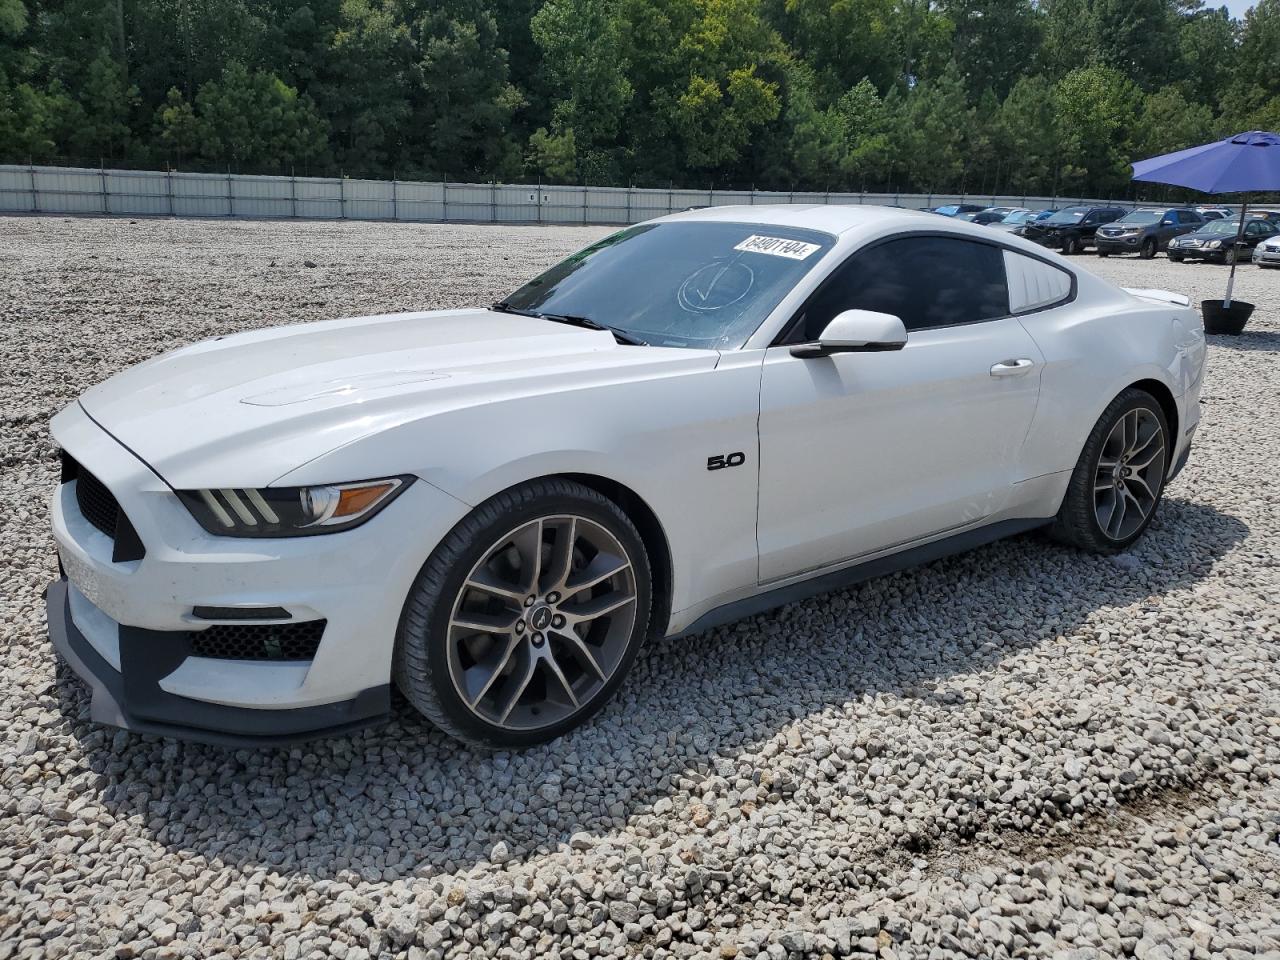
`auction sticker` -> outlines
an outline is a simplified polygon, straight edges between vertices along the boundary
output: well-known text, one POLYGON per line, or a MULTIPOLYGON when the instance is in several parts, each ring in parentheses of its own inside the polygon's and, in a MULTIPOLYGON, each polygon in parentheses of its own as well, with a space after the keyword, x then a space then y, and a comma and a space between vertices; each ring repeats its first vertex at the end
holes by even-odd
POLYGON ((802 261, 820 249, 820 245, 783 238, 758 235, 752 235, 735 246, 735 250, 783 257, 802 261))

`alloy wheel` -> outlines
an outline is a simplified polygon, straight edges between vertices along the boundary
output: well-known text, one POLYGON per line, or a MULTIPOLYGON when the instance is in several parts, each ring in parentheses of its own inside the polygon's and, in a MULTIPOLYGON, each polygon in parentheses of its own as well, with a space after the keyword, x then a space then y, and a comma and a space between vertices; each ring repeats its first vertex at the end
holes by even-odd
POLYGON ((481 720, 506 730, 533 731, 555 724, 585 707, 611 679, 626 653, 636 620, 636 581, 631 559, 617 537, 598 522, 576 514, 541 517, 514 528, 490 546, 469 573, 454 602, 448 625, 447 650, 449 673, 459 698, 481 720))
POLYGON ((1094 491, 1095 514, 1099 528, 1112 541, 1122 541, 1133 535, 1148 519, 1158 500, 1166 464, 1166 445, 1163 427, 1154 413, 1144 407, 1127 411, 1113 427, 1104 443, 1095 472, 1094 491))

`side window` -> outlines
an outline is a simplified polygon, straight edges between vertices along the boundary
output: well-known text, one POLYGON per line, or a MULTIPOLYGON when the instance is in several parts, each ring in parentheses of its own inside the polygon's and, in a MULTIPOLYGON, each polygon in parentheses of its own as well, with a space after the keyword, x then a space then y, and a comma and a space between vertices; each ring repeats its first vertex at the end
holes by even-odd
POLYGON ((1171 221, 1172 224, 1176 226, 1189 221, 1184 218, 1183 214, 1175 210, 1165 212, 1163 219, 1171 221))
POLYGON ((959 238, 935 236, 905 236, 855 253, 829 278, 806 305, 791 342, 815 341, 833 317, 846 309, 865 309, 899 316, 909 331, 995 319, 1009 315, 1009 299, 1002 248, 959 238))
POLYGON ((1257 236, 1261 235, 1265 232, 1260 222, 1255 221, 1249 223, 1246 227, 1246 235, 1253 236, 1257 236))

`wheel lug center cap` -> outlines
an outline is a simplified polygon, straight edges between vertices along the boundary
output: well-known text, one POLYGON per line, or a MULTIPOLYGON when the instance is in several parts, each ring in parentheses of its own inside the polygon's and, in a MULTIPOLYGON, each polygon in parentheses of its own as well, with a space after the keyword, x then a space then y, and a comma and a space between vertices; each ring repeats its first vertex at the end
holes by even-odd
POLYGON ((550 606, 543 604, 533 608, 528 617, 529 625, 535 630, 541 632, 546 630, 551 626, 554 616, 554 612, 550 606))

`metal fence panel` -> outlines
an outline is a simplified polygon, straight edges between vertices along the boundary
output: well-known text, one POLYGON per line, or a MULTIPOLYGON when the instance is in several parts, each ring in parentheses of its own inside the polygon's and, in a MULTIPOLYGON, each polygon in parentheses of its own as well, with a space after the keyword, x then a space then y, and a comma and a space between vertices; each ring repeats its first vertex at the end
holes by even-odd
MULTIPOLYGON (((629 224, 693 207, 790 203, 845 204, 882 204, 916 209, 953 203, 1040 208, 1094 202, 1072 198, 847 192, 732 191, 544 185, 442 183, 172 172, 0 165, 0 212, 224 217, 228 216, 296 218, 569 224, 629 224)), ((1128 208, 1133 202, 1110 202, 1128 208)))

